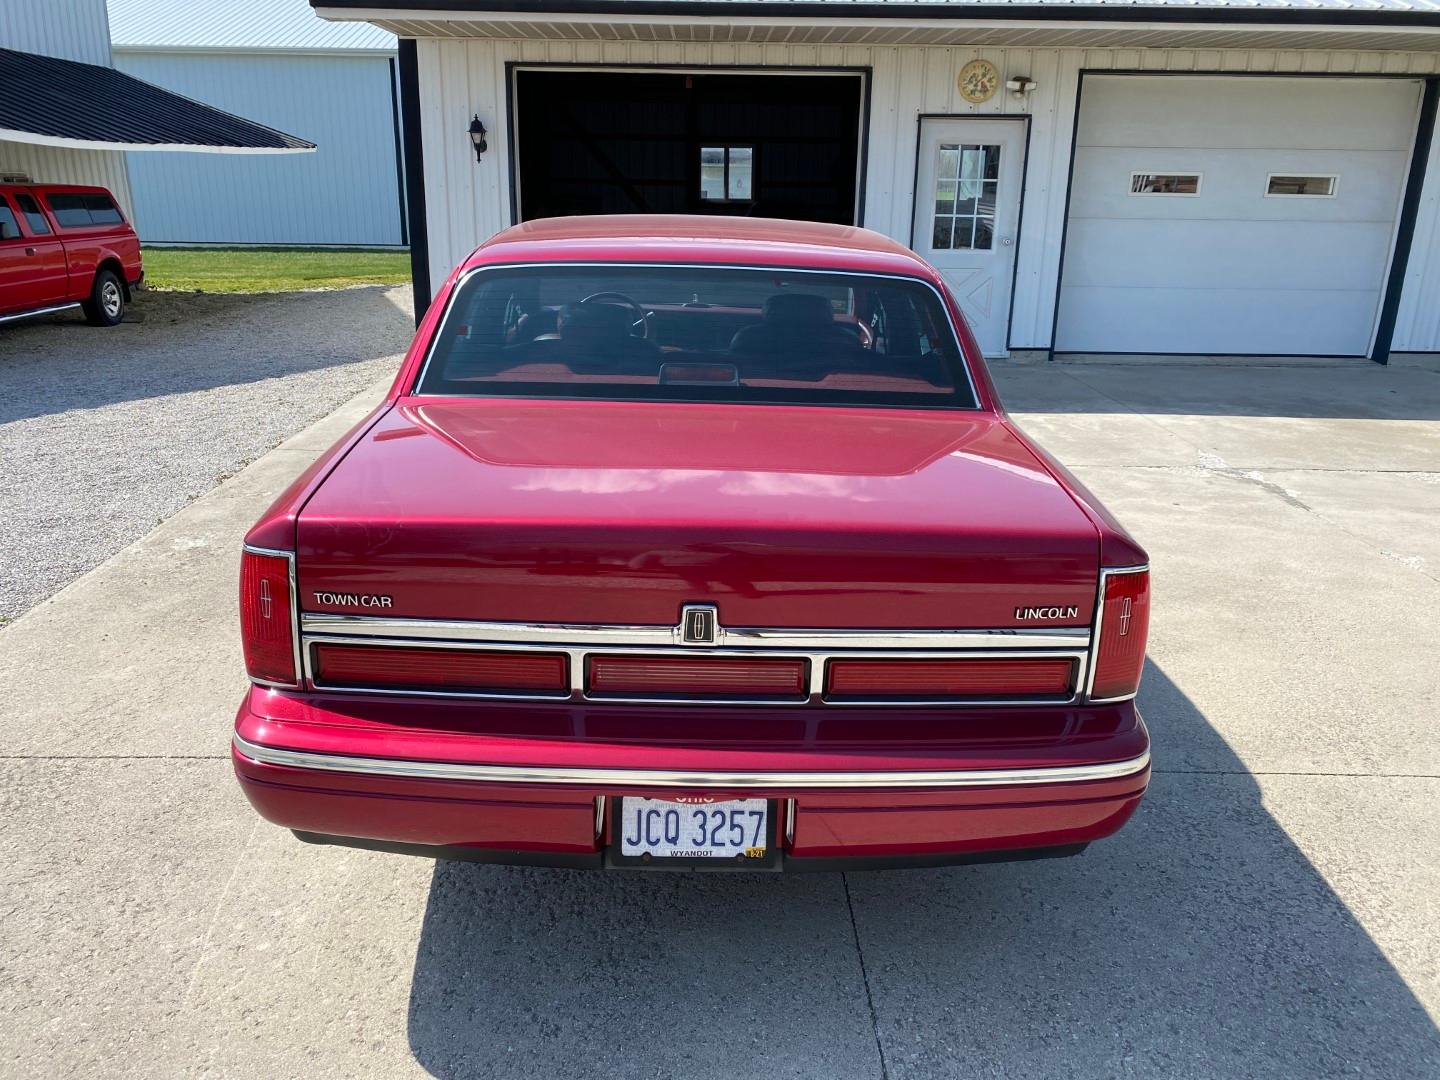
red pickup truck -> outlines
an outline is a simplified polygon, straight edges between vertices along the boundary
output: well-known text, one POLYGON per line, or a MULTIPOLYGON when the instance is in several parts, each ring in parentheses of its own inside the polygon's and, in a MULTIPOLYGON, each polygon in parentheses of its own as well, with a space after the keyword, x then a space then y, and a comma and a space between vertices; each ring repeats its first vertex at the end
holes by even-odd
POLYGON ((0 184, 0 322, 81 307, 91 325, 112 326, 123 320, 125 305, 143 278, 139 237, 105 188, 68 185, 20 185, 0 184))
POLYGON ((1144 661, 1150 596, 1147 555, 1090 494, 1007 418, 960 312, 938 273, 901 245, 864 229, 757 219, 616 216, 527 222, 481 246, 440 290, 385 402, 296 481, 247 535, 240 580, 241 635, 251 683, 237 715, 232 756, 243 789, 261 814, 307 840, 470 860, 594 867, 820 870, 1072 855, 1123 826, 1149 782, 1149 738, 1134 701, 1144 661))

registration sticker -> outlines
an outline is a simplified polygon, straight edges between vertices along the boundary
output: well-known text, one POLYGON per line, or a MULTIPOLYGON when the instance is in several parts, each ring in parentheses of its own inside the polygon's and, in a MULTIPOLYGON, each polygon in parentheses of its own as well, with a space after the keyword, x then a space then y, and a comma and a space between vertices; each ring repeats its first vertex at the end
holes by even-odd
POLYGON ((769 802, 763 799, 717 800, 697 797, 686 799, 622 798, 617 826, 620 854, 627 858, 649 856, 653 858, 711 860, 763 860, 767 856, 769 841, 769 802))

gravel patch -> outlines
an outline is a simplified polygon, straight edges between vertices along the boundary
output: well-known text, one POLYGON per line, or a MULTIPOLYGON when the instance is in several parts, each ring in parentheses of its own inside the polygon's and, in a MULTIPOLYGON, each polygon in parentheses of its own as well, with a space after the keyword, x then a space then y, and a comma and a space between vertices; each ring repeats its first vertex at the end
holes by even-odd
POLYGON ((144 293, 132 308, 132 320, 112 329, 91 328, 72 315, 0 327, 0 622, 15 617, 146 533, 196 497, 396 368, 413 332, 409 286, 252 296, 144 293))

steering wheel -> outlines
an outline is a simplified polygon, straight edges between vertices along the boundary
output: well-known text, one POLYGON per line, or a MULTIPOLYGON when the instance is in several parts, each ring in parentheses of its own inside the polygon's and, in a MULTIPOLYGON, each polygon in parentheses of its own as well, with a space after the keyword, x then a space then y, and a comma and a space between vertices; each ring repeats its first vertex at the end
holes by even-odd
POLYGON ((611 291, 600 291, 585 297, 580 301, 581 305, 604 302, 618 301, 620 305, 630 310, 635 316, 631 324, 631 337, 648 338, 650 328, 647 313, 636 301, 622 293, 611 291))

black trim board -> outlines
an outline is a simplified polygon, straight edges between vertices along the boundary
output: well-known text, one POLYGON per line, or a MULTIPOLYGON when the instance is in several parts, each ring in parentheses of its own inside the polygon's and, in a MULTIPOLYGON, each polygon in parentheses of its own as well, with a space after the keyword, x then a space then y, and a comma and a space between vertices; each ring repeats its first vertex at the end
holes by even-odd
MULTIPOLYGON (((1367 358, 1380 364, 1387 364, 1423 190, 1427 161, 1436 121, 1437 101, 1440 97, 1440 78, 1419 73, 1318 72, 1194 70, 1104 69, 1082 68, 1078 73, 1050 339, 1046 358, 1053 362, 1058 352, 1068 355, 1147 355, 1142 353, 1099 352, 1080 350, 1057 350, 1056 344, 1081 112, 1085 76, 1284 78, 1403 80, 1423 83, 1420 111, 1397 226, 1396 240, 1386 278, 1374 342, 1367 358)), ((1358 359, 1360 355, 1311 354, 1269 354, 1318 359, 1358 359)), ((1194 353, 1165 355, 1250 356, 1258 355, 1253 353, 1194 353)))
POLYGON ((594 0, 350 0, 342 3, 311 0, 311 7, 338 19, 350 12, 427 12, 477 14, 547 14, 711 17, 716 18, 760 17, 769 18, 804 17, 840 22, 858 18, 992 21, 1187 23, 1217 25, 1299 25, 1440 27, 1440 12, 1377 10, 1322 10, 1302 8, 1239 8, 1209 4, 1163 6, 1136 3, 1128 4, 953 3, 857 0, 838 9, 833 0, 594 0))
POLYGON ((417 47, 415 39, 401 39, 398 43, 401 132, 403 139, 404 190, 408 220, 415 321, 417 326, 431 303, 432 293, 428 262, 429 256, 428 231, 423 160, 423 139, 420 111, 417 47))
POLYGON ((1374 362, 1388 364, 1417 222, 1437 116, 1437 103, 1440 99, 1440 77, 1425 80, 1417 126, 1415 142, 1409 166, 1389 274, 1386 282, 1376 334, 1370 357, 1374 362))
POLYGON ((390 57, 387 62, 388 66, 392 115, 392 130, 394 146, 399 220, 402 246, 408 246, 409 240, 408 216, 407 212, 403 140, 400 119, 399 97, 397 63, 395 57, 390 57))

